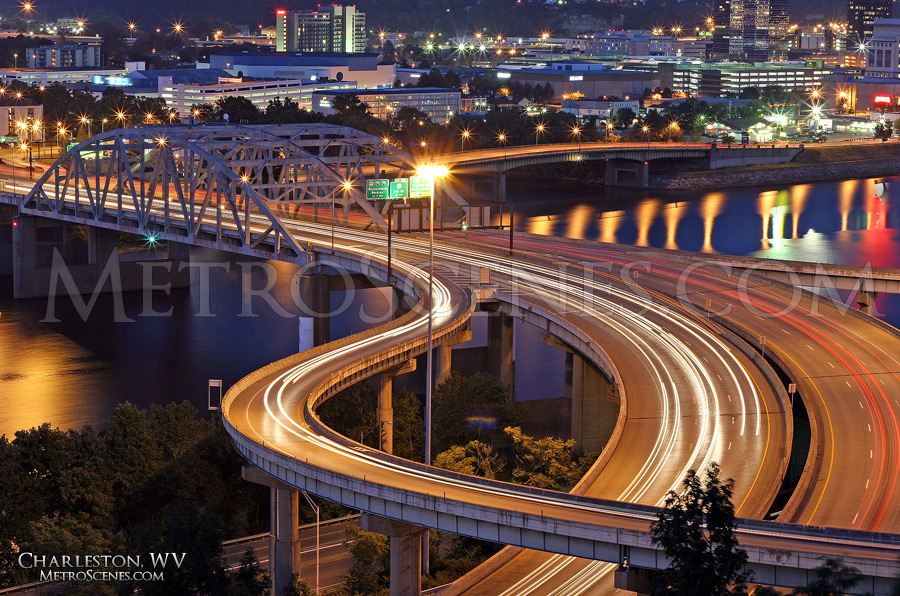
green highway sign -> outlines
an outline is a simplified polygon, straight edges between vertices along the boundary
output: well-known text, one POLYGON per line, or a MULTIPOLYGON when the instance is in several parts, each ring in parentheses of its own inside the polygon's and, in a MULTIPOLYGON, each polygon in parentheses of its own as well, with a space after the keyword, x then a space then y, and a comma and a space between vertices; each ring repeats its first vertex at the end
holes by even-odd
POLYGON ((431 196, 431 179, 425 177, 413 176, 409 178, 409 198, 427 198, 431 196))
POLYGON ((390 199, 404 199, 408 198, 409 182, 407 178, 400 178, 390 181, 390 199))
POLYGON ((389 179, 371 179, 366 181, 366 197, 369 200, 384 199, 389 199, 391 182, 389 179))

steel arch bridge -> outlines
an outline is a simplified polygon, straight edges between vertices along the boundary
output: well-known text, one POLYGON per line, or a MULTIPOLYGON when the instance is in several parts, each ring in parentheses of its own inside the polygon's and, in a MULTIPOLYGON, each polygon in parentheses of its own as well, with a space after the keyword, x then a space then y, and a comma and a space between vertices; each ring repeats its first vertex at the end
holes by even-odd
POLYGON ((22 213, 131 232, 269 258, 302 259, 304 252, 281 222, 315 214, 320 207, 342 206, 344 223, 352 207, 365 213, 366 227, 386 228, 384 211, 364 197, 367 178, 395 175, 416 167, 413 157, 379 138, 352 128, 325 124, 298 124, 262 126, 218 125, 183 127, 154 127, 110 130, 73 146, 43 174, 29 193, 16 203, 22 213))

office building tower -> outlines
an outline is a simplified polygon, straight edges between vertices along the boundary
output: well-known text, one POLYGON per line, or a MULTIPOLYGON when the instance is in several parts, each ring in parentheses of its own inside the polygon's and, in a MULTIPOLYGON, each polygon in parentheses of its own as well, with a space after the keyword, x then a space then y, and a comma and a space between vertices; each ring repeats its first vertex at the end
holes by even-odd
POLYGON ((298 52, 318 52, 361 53, 365 51, 366 44, 365 23, 365 14, 357 10, 355 6, 332 5, 314 10, 292 11, 278 10, 276 14, 276 47, 277 51, 298 52))
POLYGON ((874 32, 873 25, 875 19, 888 19, 892 17, 892 0, 848 0, 848 11, 847 15, 848 25, 848 36, 851 47, 872 37, 874 32))

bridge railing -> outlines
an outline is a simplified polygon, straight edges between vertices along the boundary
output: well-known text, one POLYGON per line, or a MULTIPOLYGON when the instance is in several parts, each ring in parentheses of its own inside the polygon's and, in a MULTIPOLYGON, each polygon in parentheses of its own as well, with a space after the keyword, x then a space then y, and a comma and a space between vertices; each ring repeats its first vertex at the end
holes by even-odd
POLYGON ((433 157, 453 157, 502 151, 521 151, 538 148, 546 148, 545 153, 560 152, 568 152, 573 150, 590 151, 621 148, 622 149, 634 149, 653 150, 687 148, 691 149, 702 148, 710 148, 714 146, 718 150, 755 148, 761 149, 768 148, 779 148, 784 149, 799 148, 804 145, 797 143, 753 143, 741 144, 733 143, 729 144, 696 142, 649 142, 645 143, 617 142, 613 143, 598 141, 586 141, 581 143, 574 142, 499 146, 444 153, 433 157))

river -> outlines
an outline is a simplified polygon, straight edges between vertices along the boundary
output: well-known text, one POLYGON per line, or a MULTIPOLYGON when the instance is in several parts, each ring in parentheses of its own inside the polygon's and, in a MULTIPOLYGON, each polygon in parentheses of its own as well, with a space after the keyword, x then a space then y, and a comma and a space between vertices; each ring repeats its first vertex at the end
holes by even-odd
MULTIPOLYGON (((103 296, 85 323, 71 307, 58 310, 59 323, 40 322, 46 316, 47 300, 10 301, 11 279, 0 277, 0 435, 48 421, 59 427, 101 426, 118 403, 128 400, 140 406, 186 399, 205 410, 208 379, 222 379, 226 387, 254 369, 297 351, 297 319, 283 318, 265 304, 254 309, 255 316, 242 316, 241 275, 234 266, 231 272, 211 270, 211 317, 196 317, 199 297, 187 289, 173 291, 170 298, 156 301, 155 310, 174 309, 171 317, 138 317, 145 308, 140 294, 124 294, 125 312, 134 322, 113 322, 112 296, 103 296)), ((882 188, 872 179, 798 185, 780 189, 734 189, 690 195, 655 191, 639 192, 556 184, 511 183, 509 197, 516 202, 516 224, 520 231, 656 247, 763 257, 900 268, 900 207, 894 207, 890 195, 900 205, 900 181, 889 180, 882 188)), ((523 327, 516 341, 516 388, 529 388, 516 398, 556 397, 562 394, 563 353, 540 343, 540 334, 523 327)), ((384 289, 357 291, 345 315, 334 319, 330 330, 332 339, 367 327, 356 314, 362 306, 370 313, 386 308, 387 298, 384 289)), ((886 321, 900 325, 900 297, 879 295, 876 307, 886 321)), ((280 276, 274 294, 285 303, 289 275, 280 276)), ((344 295, 332 291, 332 305, 342 304, 344 295)), ((475 324, 476 344, 483 325, 475 324)))

